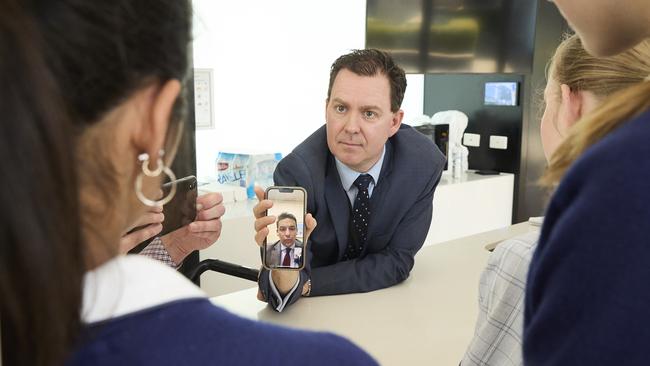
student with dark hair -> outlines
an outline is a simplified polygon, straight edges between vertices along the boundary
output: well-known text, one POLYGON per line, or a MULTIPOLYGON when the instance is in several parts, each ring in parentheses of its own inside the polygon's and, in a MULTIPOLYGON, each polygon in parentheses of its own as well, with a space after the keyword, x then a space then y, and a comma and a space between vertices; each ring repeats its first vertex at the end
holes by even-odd
MULTIPOLYGON (((274 173, 274 184, 281 186, 300 186, 307 190, 307 215, 305 219, 305 236, 311 235, 305 242, 307 253, 306 268, 300 272, 281 269, 261 272, 259 284, 261 299, 271 304, 273 309, 280 311, 303 296, 314 296, 373 291, 397 284, 407 279, 415 262, 414 257, 423 244, 429 230, 432 217, 433 195, 441 176, 445 158, 432 141, 402 122, 404 112, 400 109, 406 88, 405 74, 388 53, 374 49, 354 50, 338 58, 332 65, 325 107, 325 124, 304 141, 279 163, 274 173)), ((255 208, 256 241, 260 246, 268 232, 267 226, 275 222, 275 217, 264 215, 273 202, 263 199, 263 193, 258 189, 259 204, 255 208)))
MULTIPOLYGON (((650 145, 647 140, 650 135, 650 82, 642 82, 615 94, 595 111, 576 124, 551 156, 545 182, 556 189, 548 208, 537 249, 531 261, 526 291, 523 352, 525 365, 650 365, 650 356, 647 345, 650 334, 650 291, 650 243, 648 239, 648 224, 650 220, 650 158, 650 145)), ((554 0, 556 4, 580 37, 586 51, 595 56, 610 56, 631 48, 650 37, 650 3, 646 0, 554 0)))
POLYGON ((371 358, 347 341, 335 335, 296 331, 241 319, 214 306, 199 289, 171 268, 141 256, 119 255, 119 242, 124 230, 146 211, 146 205, 165 203, 169 196, 152 203, 174 155, 184 110, 182 87, 188 68, 188 45, 191 33, 189 0, 87 0, 29 1, 7 0, 0 2, 0 115, 5 120, 0 125, 0 173, 3 179, 0 201, 3 207, 0 231, 0 315, 3 365, 166 365, 218 363, 228 365, 347 364, 375 364, 371 358), (292 345, 288 349, 276 344, 292 345))

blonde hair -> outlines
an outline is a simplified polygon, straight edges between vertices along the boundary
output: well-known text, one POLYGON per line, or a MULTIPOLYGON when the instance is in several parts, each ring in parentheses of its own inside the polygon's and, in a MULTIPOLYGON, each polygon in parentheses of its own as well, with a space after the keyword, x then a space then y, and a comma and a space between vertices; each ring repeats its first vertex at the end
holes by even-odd
POLYGON ((577 35, 571 35, 560 44, 551 60, 549 77, 561 84, 567 84, 572 91, 588 91, 600 98, 608 98, 596 110, 585 116, 570 129, 567 136, 551 156, 548 168, 541 180, 542 185, 556 186, 572 163, 580 157, 585 150, 625 122, 650 108, 650 82, 644 82, 650 74, 650 42, 646 41, 620 54, 609 57, 595 57, 587 53, 577 35))

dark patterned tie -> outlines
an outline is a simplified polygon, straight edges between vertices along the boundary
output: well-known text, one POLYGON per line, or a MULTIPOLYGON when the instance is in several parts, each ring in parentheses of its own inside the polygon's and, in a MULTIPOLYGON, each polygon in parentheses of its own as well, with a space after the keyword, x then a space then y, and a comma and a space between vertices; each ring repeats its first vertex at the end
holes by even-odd
POLYGON ((370 201, 368 189, 369 185, 374 179, 368 174, 360 174, 353 184, 358 188, 358 192, 354 201, 351 218, 351 230, 358 240, 356 242, 350 238, 344 255, 343 260, 353 259, 359 257, 365 245, 367 237, 368 227, 371 212, 370 211, 370 201))
POLYGON ((290 254, 291 248, 286 248, 285 251, 285 256, 283 260, 282 266, 290 266, 290 254))

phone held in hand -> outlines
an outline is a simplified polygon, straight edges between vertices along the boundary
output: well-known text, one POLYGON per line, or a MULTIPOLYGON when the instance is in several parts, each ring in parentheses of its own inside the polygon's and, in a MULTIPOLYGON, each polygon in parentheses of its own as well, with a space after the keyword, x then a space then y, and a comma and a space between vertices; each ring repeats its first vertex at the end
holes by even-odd
MULTIPOLYGON (((176 185, 176 193, 170 202, 163 206, 164 221, 162 222, 163 228, 159 236, 162 236, 189 224, 195 220, 196 218, 197 180, 195 176, 188 176, 175 181, 176 185)), ((172 182, 169 182, 162 185, 163 197, 166 196, 171 188, 172 182)))
POLYGON ((272 186, 265 191, 265 199, 273 201, 273 206, 267 211, 267 215, 276 216, 276 222, 268 226, 269 233, 264 241, 262 254, 264 268, 271 269, 299 270, 304 268, 306 259, 306 245, 304 237, 307 192, 301 187, 282 187, 272 186))

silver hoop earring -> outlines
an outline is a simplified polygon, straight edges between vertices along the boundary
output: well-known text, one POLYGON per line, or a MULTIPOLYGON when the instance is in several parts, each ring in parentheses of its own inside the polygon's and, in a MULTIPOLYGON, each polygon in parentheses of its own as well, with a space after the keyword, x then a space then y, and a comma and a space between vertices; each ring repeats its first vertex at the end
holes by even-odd
POLYGON ((164 164, 162 158, 164 155, 164 150, 160 150, 159 155, 157 161, 157 167, 153 172, 149 168, 149 156, 147 153, 143 153, 138 156, 138 160, 142 163, 142 170, 145 175, 149 177, 156 177, 162 173, 164 168, 164 164))
POLYGON ((161 206, 171 201, 176 192, 176 177, 169 167, 165 167, 162 158, 165 151, 161 150, 158 157, 156 169, 153 171, 149 169, 149 155, 146 153, 139 154, 138 159, 142 165, 142 173, 139 173, 135 182, 135 192, 138 199, 144 204, 151 207, 161 206), (168 176, 171 183, 170 191, 168 195, 159 200, 152 200, 146 197, 142 191, 142 182, 143 176, 152 177, 156 177, 160 175, 162 173, 168 176))

